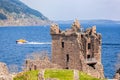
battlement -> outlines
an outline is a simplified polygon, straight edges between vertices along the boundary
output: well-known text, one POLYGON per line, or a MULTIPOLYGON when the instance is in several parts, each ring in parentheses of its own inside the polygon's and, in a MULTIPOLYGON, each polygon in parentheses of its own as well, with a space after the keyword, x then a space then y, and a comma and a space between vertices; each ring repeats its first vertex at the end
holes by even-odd
MULTIPOLYGON (((84 31, 78 20, 76 20, 72 25, 71 29, 68 29, 64 31, 61 31, 58 25, 56 24, 52 24, 50 29, 51 31, 50 30, 51 35, 63 35, 67 36, 76 35, 81 35, 79 34, 84 35, 88 35, 86 36, 91 35, 96 35, 97 36, 96 30, 96 26, 91 27, 93 28, 88 28, 84 31)), ((99 33, 99 35, 100 35, 100 34, 99 33)))

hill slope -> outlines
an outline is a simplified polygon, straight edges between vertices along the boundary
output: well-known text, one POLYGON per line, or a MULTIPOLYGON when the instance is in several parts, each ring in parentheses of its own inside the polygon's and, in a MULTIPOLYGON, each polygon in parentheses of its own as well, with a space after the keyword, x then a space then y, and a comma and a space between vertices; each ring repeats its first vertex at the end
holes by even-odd
POLYGON ((17 25, 21 26, 24 25, 22 26, 27 25, 42 25, 46 24, 50 22, 47 17, 46 17, 41 13, 35 10, 30 8, 20 1, 18 0, 0 0, 0 26, 19 26, 17 25))

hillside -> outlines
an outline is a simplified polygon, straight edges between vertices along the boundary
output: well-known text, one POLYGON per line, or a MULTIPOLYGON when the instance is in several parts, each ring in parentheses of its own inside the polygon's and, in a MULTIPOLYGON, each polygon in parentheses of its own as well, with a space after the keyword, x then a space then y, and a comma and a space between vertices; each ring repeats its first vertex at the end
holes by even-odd
POLYGON ((20 1, 18 0, 0 0, 0 26, 21 26, 36 25, 45 25, 49 23, 50 22, 47 17, 46 17, 41 13, 36 10, 30 8, 26 5, 20 1))

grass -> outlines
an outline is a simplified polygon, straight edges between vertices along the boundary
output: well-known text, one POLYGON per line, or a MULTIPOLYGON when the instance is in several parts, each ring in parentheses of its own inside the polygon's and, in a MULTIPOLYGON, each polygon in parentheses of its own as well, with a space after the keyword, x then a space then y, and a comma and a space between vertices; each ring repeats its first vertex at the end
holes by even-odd
POLYGON ((13 80, 37 80, 39 71, 35 70, 33 71, 28 71, 23 73, 19 73, 16 77, 15 76, 13 80))
MULTIPOLYGON (((55 78, 59 80, 73 80, 73 78, 74 74, 73 76, 74 71, 72 70, 58 69, 46 69, 44 75, 45 79, 50 78, 55 78)), ((38 75, 39 71, 37 70, 33 70, 35 71, 29 71, 17 74, 17 76, 15 76, 13 80, 38 80, 38 75)), ((91 76, 86 74, 86 73, 83 72, 79 72, 79 80, 100 80, 102 79, 95 78, 91 76)))
POLYGON ((45 72, 45 73, 44 77, 47 78, 57 78, 59 80, 73 80, 73 70, 66 70, 62 69, 60 70, 56 69, 52 70, 53 69, 47 69, 45 72))
POLYGON ((86 74, 87 73, 79 72, 79 80, 100 80, 102 79, 95 78, 91 76, 86 74))

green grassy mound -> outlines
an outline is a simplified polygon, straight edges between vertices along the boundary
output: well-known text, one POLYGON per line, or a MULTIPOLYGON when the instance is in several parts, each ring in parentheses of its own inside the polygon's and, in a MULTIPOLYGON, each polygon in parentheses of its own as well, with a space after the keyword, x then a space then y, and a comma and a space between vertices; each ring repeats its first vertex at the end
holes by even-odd
POLYGON ((87 73, 79 72, 79 80, 100 80, 102 79, 95 78, 91 76, 86 74, 87 73))
POLYGON ((14 77, 13 80, 38 80, 38 75, 39 71, 35 70, 36 71, 29 71, 17 74, 18 75, 14 77))
POLYGON ((73 70, 65 70, 63 69, 59 70, 55 70, 49 69, 45 71, 45 73, 44 77, 47 78, 56 78, 60 80, 73 80, 73 70))
MULTIPOLYGON (((50 78, 55 78, 59 80, 73 80, 73 76, 74 76, 73 72, 75 71, 71 70, 67 70, 63 69, 58 70, 60 69, 55 70, 57 69, 46 69, 44 73, 44 77, 45 79, 50 78)), ((38 80, 38 75, 39 71, 37 70, 33 71, 29 71, 17 74, 17 76, 15 76, 13 80, 38 80)), ((100 80, 102 79, 98 79, 86 74, 87 73, 79 72, 79 80, 100 80)))

